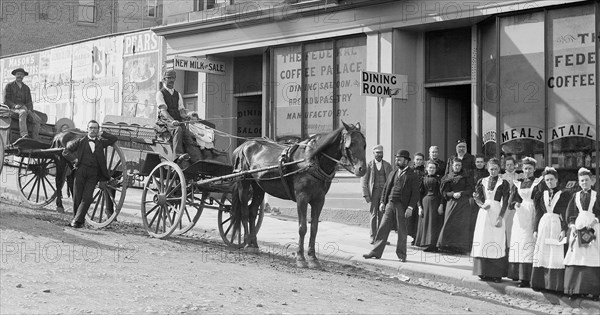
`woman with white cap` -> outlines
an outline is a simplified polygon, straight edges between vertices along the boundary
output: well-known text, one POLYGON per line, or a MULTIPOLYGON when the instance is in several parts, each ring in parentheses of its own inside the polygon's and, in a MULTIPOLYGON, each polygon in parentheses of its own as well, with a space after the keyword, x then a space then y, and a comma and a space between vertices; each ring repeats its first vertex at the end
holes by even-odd
POLYGON ((511 195, 509 202, 508 209, 515 212, 511 232, 512 237, 510 241, 508 277, 516 281, 520 281, 517 287, 529 287, 531 277, 535 244, 535 240, 533 236, 535 216, 536 212, 534 202, 535 196, 542 191, 540 183, 542 178, 535 178, 534 173, 537 161, 530 157, 524 157, 521 162, 524 178, 519 179, 514 181, 514 185, 511 189, 511 195))
POLYGON ((598 237, 600 233, 600 199, 595 191, 591 189, 592 184, 591 182, 592 174, 588 169, 582 168, 578 172, 578 183, 582 190, 574 194, 569 203, 567 209, 566 217, 569 223, 569 245, 564 262, 565 268, 564 289, 564 293, 570 295, 572 299, 582 295, 590 294, 596 301, 600 293, 600 241, 598 237))
POLYGON ((531 280, 531 287, 535 290, 548 290, 552 291, 563 292, 564 276, 564 248, 567 225, 565 219, 565 214, 568 203, 570 199, 568 192, 561 191, 558 187, 558 173, 554 168, 546 167, 543 176, 547 189, 537 196, 535 200, 536 214, 536 220, 534 226, 534 238, 536 238, 536 242, 533 259, 533 266, 531 280))

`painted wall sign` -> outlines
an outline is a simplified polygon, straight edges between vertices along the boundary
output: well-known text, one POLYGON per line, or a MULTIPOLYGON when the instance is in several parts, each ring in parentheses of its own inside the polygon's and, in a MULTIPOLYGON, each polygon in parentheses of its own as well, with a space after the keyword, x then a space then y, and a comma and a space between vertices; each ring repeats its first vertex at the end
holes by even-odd
POLYGON ((200 58, 195 58, 176 56, 173 61, 174 69, 180 70, 200 72, 222 75, 225 75, 226 68, 224 63, 216 61, 210 61, 206 59, 200 58))
POLYGON ((518 127, 514 128, 507 129, 502 132, 502 142, 503 144, 510 141, 520 139, 531 139, 536 140, 542 142, 544 141, 544 130, 540 128, 532 127, 518 127))
POLYGON ((408 79, 407 75, 382 73, 375 72, 361 71, 360 91, 360 95, 394 98, 403 99, 407 99, 407 83, 408 79))

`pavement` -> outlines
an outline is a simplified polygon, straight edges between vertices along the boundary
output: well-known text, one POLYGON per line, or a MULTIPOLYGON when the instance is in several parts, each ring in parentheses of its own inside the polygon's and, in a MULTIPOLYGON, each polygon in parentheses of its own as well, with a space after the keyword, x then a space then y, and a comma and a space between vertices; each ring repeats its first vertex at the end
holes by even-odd
MULTIPOLYGON (((364 259, 362 255, 369 252, 371 248, 368 227, 327 221, 321 221, 319 225, 316 248, 317 256, 320 260, 332 261, 344 264, 362 264, 377 268, 388 274, 396 276, 400 279, 426 279, 465 288, 501 294, 533 300, 538 302, 592 310, 593 313, 600 313, 600 302, 584 299, 569 300, 566 296, 534 291, 528 288, 518 288, 516 282, 506 278, 500 283, 486 282, 480 281, 478 277, 472 274, 472 258, 466 255, 455 255, 443 253, 429 253, 408 244, 407 262, 401 263, 397 258, 395 252, 396 234, 392 232, 389 240, 392 244, 387 246, 381 259, 364 259)), ((296 218, 271 212, 265 214, 258 236, 261 252, 279 254, 289 256, 297 250, 298 234, 298 224, 296 218)), ((142 189, 128 188, 126 202, 119 216, 119 222, 141 223, 139 204, 142 189)), ((203 213, 195 227, 189 232, 198 235, 218 235, 217 222, 217 211, 207 209, 203 213)), ((0 185, 2 199, 18 203, 20 199, 15 183, 6 174, 11 172, 4 168, 0 185)), ((309 242, 310 224, 305 240, 305 247, 309 242)), ((65 206, 68 212, 71 205, 70 200, 65 200, 65 206)))

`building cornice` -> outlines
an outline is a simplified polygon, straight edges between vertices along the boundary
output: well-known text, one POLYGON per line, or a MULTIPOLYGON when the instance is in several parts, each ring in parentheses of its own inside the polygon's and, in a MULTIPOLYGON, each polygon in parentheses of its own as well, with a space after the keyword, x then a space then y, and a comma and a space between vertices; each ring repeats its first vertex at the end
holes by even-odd
POLYGON ((263 9, 239 13, 235 13, 194 21, 170 24, 162 26, 153 27, 152 29, 157 35, 167 37, 165 38, 174 37, 238 28, 250 25, 264 24, 284 19, 288 20, 292 20, 303 17, 308 17, 326 13, 331 13, 363 7, 389 3, 398 2, 398 0, 361 0, 347 1, 325 0, 314 0, 312 1, 304 1, 292 4, 286 4, 263 9))

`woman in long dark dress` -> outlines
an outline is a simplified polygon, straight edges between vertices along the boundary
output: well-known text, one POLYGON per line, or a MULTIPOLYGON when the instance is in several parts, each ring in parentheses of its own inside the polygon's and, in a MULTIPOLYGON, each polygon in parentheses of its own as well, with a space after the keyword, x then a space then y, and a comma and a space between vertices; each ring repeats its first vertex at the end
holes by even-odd
POLYGON ((444 224, 441 230, 437 245, 438 249, 463 254, 470 252, 471 246, 469 229, 471 210, 471 205, 469 201, 472 195, 474 186, 472 175, 464 172, 462 169, 462 160, 459 158, 454 158, 451 172, 442 178, 441 189, 442 195, 446 200, 444 224))
POLYGON ((535 197, 542 189, 540 184, 542 178, 535 178, 534 173, 537 161, 529 157, 522 158, 522 168, 524 177, 516 181, 511 189, 511 196, 509 200, 509 211, 515 211, 512 227, 509 257, 509 264, 508 277, 516 281, 520 281, 517 287, 529 287, 530 283, 533 261, 533 257, 535 245, 535 239, 533 238, 535 211, 534 201, 535 197))
POLYGON ((565 257, 564 263, 565 267, 564 292, 574 298, 580 295, 592 295, 594 300, 598 300, 600 293, 600 201, 600 197, 595 191, 591 189, 591 179, 592 173, 588 170, 583 168, 578 171, 578 182, 582 190, 574 194, 568 205, 566 215, 570 229, 569 248, 565 257), (595 238, 589 237, 593 234, 595 238), (593 229, 594 233, 590 233, 593 229))
POLYGON ((430 160, 425 164, 427 173, 422 179, 420 186, 421 199, 419 202, 419 219, 417 233, 415 242, 416 246, 427 247, 423 250, 427 252, 436 251, 437 242, 443 222, 443 209, 442 198, 440 192, 440 182, 439 178, 436 174, 437 170, 437 163, 430 160))
POLYGON ((503 223, 510 193, 510 184, 505 180, 498 177, 500 168, 498 159, 493 158, 488 161, 487 166, 490 176, 480 179, 475 188, 475 200, 479 207, 474 233, 472 254, 473 260, 473 274, 479 276, 482 280, 486 281, 490 280, 496 282, 500 282, 502 277, 507 276, 508 265, 508 261, 506 249, 506 235, 505 226, 503 223))
POLYGON ((534 235, 536 242, 533 261, 533 267, 530 286, 533 290, 547 290, 560 292, 564 292, 564 249, 567 226, 565 218, 565 214, 568 203, 571 199, 568 192, 561 191, 558 187, 558 172, 553 168, 547 167, 543 174, 544 181, 546 185, 547 189, 537 196, 534 202, 536 209, 536 217, 534 235))

